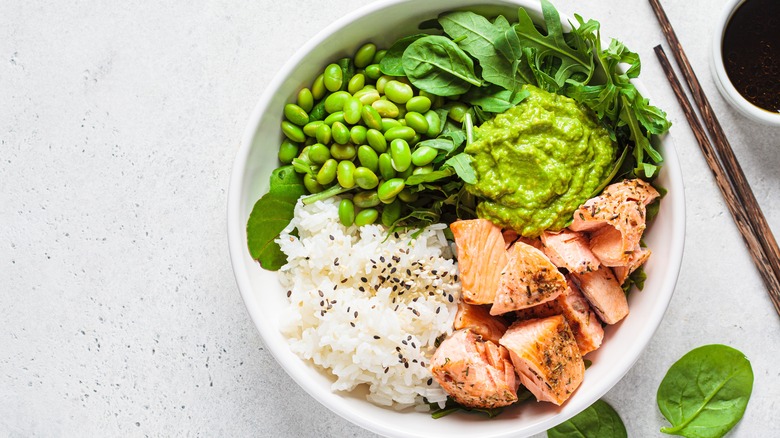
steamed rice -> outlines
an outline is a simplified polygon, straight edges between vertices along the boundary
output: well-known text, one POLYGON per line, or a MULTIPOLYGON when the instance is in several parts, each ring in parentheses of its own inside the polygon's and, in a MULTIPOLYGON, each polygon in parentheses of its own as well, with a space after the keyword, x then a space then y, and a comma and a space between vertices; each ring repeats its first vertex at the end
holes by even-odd
POLYGON ((368 386, 368 399, 377 404, 401 409, 412 405, 423 406, 425 402, 445 402, 446 394, 433 379, 428 367, 437 337, 451 333, 460 293, 457 266, 443 232, 447 225, 439 224, 430 226, 413 238, 410 233, 396 233, 388 237, 385 227, 377 225, 343 227, 338 218, 338 197, 304 206, 299 202, 295 209, 295 217, 277 240, 289 262, 279 270, 281 283, 287 290, 290 306, 281 317, 283 334, 289 338, 290 348, 299 356, 329 370, 336 377, 332 390, 350 391, 363 384, 368 386))

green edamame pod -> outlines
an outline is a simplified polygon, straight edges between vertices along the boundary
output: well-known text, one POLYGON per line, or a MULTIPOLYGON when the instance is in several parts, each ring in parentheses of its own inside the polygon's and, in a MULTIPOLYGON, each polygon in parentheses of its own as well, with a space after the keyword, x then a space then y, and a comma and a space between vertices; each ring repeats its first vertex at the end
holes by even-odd
POLYGON ((394 169, 399 172, 403 172, 409 168, 411 164, 411 152, 408 143, 402 139, 394 139, 390 145, 390 155, 392 159, 392 164, 394 169))
POLYGON ((402 205, 397 198, 394 201, 384 206, 382 211, 381 218, 381 223, 387 227, 391 227, 401 216, 402 205))
POLYGON ((379 155, 378 162, 379 171, 382 179, 386 181, 396 177, 396 172, 392 165, 392 159, 389 153, 383 153, 379 155))
POLYGON ((359 68, 363 68, 371 64, 373 60, 376 53, 377 48, 375 44, 371 43, 367 43, 360 47, 356 53, 354 57, 354 62, 355 66, 359 68))
POLYGON ((332 136, 332 132, 331 127, 323 122, 323 123, 316 128, 315 135, 316 139, 319 143, 326 144, 330 144, 332 136))
POLYGON ((414 93, 410 85, 407 84, 398 80, 389 80, 384 86, 384 90, 383 92, 389 100, 399 104, 405 104, 413 97, 414 93))
POLYGON ((369 128, 378 130, 382 128, 382 118, 378 113, 372 106, 368 105, 364 105, 361 110, 361 114, 364 124, 369 128))
POLYGON ((291 163, 293 159, 297 157, 299 152, 299 146, 295 143, 289 140, 290 139, 285 139, 280 146, 278 154, 278 158, 281 163, 286 164, 291 163))
POLYGON ((319 184, 314 176, 309 173, 305 173, 303 178, 304 186, 311 194, 318 193, 325 189, 319 184))
POLYGON ((438 114, 432 110, 428 110, 424 115, 429 127, 427 132, 425 134, 430 137, 437 137, 440 133, 442 129, 442 122, 438 114))
POLYGON ((396 126, 389 129, 385 132, 385 137, 388 141, 392 141, 398 139, 402 139, 408 142, 412 140, 415 136, 416 132, 413 128, 406 126, 396 126))
POLYGON ((416 133, 421 134, 426 134, 429 128, 428 120, 421 114, 417 112, 408 112, 404 117, 405 120, 408 127, 412 128, 416 133))
POLYGON ((315 100, 319 100, 323 98, 326 94, 327 90, 324 84, 324 75, 320 74, 313 82, 311 89, 312 95, 315 100))
POLYGON ((306 141, 306 137, 302 129, 298 126, 286 120, 281 122, 281 128, 286 137, 295 142, 301 143, 306 141))
POLYGON ((330 115, 338 111, 342 111, 346 101, 352 97, 348 92, 344 91, 336 91, 327 96, 325 100, 325 109, 330 115))
POLYGON ((405 184, 403 179, 399 178, 393 178, 382 183, 377 190, 377 194, 381 202, 385 203, 389 203, 393 201, 398 194, 405 188, 405 184))
POLYGON ((372 224, 377 220, 379 215, 377 210, 373 208, 362 209, 356 216, 355 219, 355 225, 360 226, 368 225, 372 224))
POLYGON ((350 128, 350 139, 353 144, 358 145, 365 145, 367 140, 367 128, 362 125, 355 125, 350 128))
POLYGON ((414 165, 420 167, 425 166, 429 164, 437 157, 438 151, 432 147, 426 146, 420 146, 412 153, 411 160, 414 165))
POLYGON ((406 107, 407 111, 412 111, 420 113, 425 113, 430 110, 432 102, 428 97, 420 95, 413 97, 406 103, 406 107))
POLYGON ((378 153, 384 153, 387 149, 387 141, 384 136, 379 130, 375 129, 369 129, 366 133, 366 139, 369 145, 378 153))
POLYGON ((357 153, 358 159, 361 165, 362 166, 369 169, 375 173, 378 171, 378 163, 379 159, 377 154, 371 146, 363 145, 358 148, 357 153))
POLYGON ((331 158, 324 162, 318 172, 316 178, 317 182, 321 185, 324 186, 329 184, 335 180, 337 172, 338 162, 334 159, 331 158))
POLYGON ((354 163, 348 160, 343 160, 338 163, 337 168, 337 179, 339 184, 343 187, 347 189, 351 188, 355 186, 355 179, 354 177, 355 167, 354 163))
POLYGON ((346 100, 343 106, 344 118, 345 122, 353 125, 357 123, 361 120, 361 114, 362 104, 358 98, 352 97, 346 100))
POLYGON ((298 106, 302 108, 303 110, 307 112, 311 111, 314 105, 314 98, 311 91, 308 88, 304 88, 299 91, 297 98, 297 102, 298 106))
POLYGON ((360 188, 367 190, 377 187, 379 182, 378 178, 375 173, 371 170, 365 167, 356 167, 354 174, 355 182, 360 188))
POLYGON ((287 120, 296 125, 301 126, 306 125, 309 121, 309 117, 308 113, 299 106, 295 104, 289 103, 284 106, 283 112, 287 120))
POLYGON ((331 158, 330 152, 328 147, 320 143, 313 144, 309 148, 308 155, 312 162, 316 164, 323 164, 331 158))
POLYGON ((330 148, 330 152, 332 157, 339 160, 352 160, 356 155, 356 148, 352 145, 347 143, 343 145, 337 143, 333 143, 330 148))
POLYGON ((381 202, 377 194, 377 190, 369 190, 356 193, 353 198, 354 205, 360 208, 368 208, 378 206, 381 202))
POLYGON ((333 92, 337 91, 341 88, 343 79, 343 73, 342 69, 338 64, 332 63, 327 66, 324 71, 323 76, 324 85, 327 90, 333 92))
POLYGON ((345 198, 340 201, 338 209, 338 215, 341 223, 345 226, 349 226, 353 225, 355 218, 355 206, 352 200, 345 198))
POLYGON ((348 128, 341 122, 335 121, 331 127, 331 132, 333 140, 340 145, 344 145, 348 143, 350 139, 350 133, 348 128))

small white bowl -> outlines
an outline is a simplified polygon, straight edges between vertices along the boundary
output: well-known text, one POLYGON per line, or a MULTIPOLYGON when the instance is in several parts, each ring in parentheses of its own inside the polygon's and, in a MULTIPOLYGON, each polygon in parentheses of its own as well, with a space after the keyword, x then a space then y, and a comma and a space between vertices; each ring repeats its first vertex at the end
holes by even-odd
MULTIPOLYGON (((248 310, 267 347, 287 373, 314 398, 337 414, 356 424, 381 435, 397 437, 520 437, 542 432, 572 417, 600 398, 624 376, 640 356, 662 319, 673 293, 681 264, 685 226, 684 190, 679 162, 669 135, 658 140, 666 161, 657 181, 669 191, 644 240, 654 253, 646 267, 648 277, 643 291, 633 291, 629 298, 631 314, 617 325, 607 327, 603 347, 587 356, 592 363, 580 388, 561 408, 549 403, 528 402, 505 410, 500 416, 490 419, 479 415, 455 414, 435 420, 427 413, 404 411, 400 412, 370 404, 362 394, 334 392, 330 388, 334 378, 290 352, 287 341, 279 331, 279 312, 288 304, 275 272, 265 271, 251 258, 247 249, 246 222, 254 204, 268 189, 270 172, 277 166, 276 154, 282 139, 279 125, 282 119, 282 108, 330 62, 343 56, 350 56, 367 40, 386 48, 399 37, 416 32, 418 24, 445 11, 464 8, 515 17, 519 6, 525 7, 534 20, 542 21, 540 6, 537 0, 491 0, 487 3, 470 0, 380 0, 354 12, 331 24, 295 53, 267 87, 249 120, 233 169, 228 198, 228 235, 231 259, 238 286, 248 310)), ((637 83, 639 90, 647 97, 647 90, 637 83)), ((569 18, 562 15, 562 22, 568 24, 569 18)))
POLYGON ((743 97, 734 86, 728 76, 725 68, 722 50, 722 44, 724 35, 727 27, 732 17, 738 8, 744 3, 750 0, 729 0, 725 6, 716 24, 711 50, 712 58, 711 66, 715 82, 718 89, 727 101, 742 114, 751 120, 775 127, 780 127, 780 112, 775 112, 764 109, 753 104, 743 97))

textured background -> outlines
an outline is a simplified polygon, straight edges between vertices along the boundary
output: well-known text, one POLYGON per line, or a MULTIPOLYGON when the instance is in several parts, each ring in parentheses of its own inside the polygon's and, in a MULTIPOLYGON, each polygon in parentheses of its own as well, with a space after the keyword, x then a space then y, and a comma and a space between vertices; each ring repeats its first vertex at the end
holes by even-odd
MULTIPOLYGON (((0 330, 0 436, 140 436, 144 435, 265 436, 374 436, 332 414, 293 383, 270 356, 246 312, 231 271, 226 240, 226 193, 231 167, 246 122, 262 90, 292 52, 329 23, 369 1, 184 1, 73 2, 3 0, 0 4, 0 330)), ((655 404, 655 391, 667 368, 688 350, 707 343, 725 343, 740 349, 751 359, 755 375, 754 392, 745 417, 731 436, 757 437, 780 436, 780 324, 761 282, 651 49, 664 40, 649 5, 641 0, 582 2, 557 0, 559 10, 601 20, 604 35, 618 37, 644 58, 642 77, 656 104, 668 110, 685 177, 688 219, 685 257, 675 295, 661 327, 632 371, 605 397, 619 410, 631 436, 654 436, 665 423, 655 404)), ((709 70, 709 47, 714 25, 725 0, 664 1, 667 12, 720 118, 772 227, 780 234, 780 131, 752 123, 728 107, 715 89, 709 70)))

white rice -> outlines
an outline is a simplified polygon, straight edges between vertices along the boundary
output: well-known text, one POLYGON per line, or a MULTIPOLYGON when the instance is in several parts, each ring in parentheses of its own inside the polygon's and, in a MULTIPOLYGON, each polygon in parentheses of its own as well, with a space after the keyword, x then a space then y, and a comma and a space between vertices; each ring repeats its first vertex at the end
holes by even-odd
POLYGON ((460 293, 457 266, 443 232, 444 224, 431 225, 413 239, 410 232, 389 236, 382 225, 343 227, 338 218, 338 197, 304 206, 299 202, 295 209, 295 217, 279 237, 278 242, 289 259, 279 272, 282 285, 288 290, 290 306, 282 316, 282 333, 289 338, 291 350, 301 357, 329 370, 336 378, 331 389, 338 391, 350 391, 363 384, 368 386, 368 401, 400 409, 416 405, 422 411, 425 401, 443 403, 447 395, 433 379, 428 367, 436 338, 451 331, 460 293), (295 228, 299 237, 290 234, 295 228))

